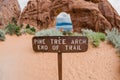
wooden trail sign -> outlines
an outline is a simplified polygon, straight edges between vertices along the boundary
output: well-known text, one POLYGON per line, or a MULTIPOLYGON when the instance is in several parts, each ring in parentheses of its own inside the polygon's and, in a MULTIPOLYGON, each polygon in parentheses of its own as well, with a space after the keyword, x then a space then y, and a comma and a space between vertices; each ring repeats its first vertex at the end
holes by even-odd
POLYGON ((59 80, 62 80, 62 53, 70 53, 79 52, 83 52, 87 51, 88 47, 88 38, 83 36, 79 37, 81 36, 44 36, 40 37, 33 37, 32 41, 33 49, 35 52, 54 52, 58 53, 58 76, 59 80))
POLYGON ((83 37, 82 35, 82 37, 76 36, 45 36, 41 37, 33 37, 32 43, 33 45, 33 50, 37 52, 60 52, 64 53, 77 52, 83 52, 87 51, 88 47, 88 41, 87 37, 83 37))

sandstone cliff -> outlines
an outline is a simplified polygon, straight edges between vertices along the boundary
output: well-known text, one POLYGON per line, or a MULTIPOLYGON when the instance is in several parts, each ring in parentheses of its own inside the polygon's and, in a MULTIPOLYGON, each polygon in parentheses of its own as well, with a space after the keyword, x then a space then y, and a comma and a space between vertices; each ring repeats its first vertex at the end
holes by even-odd
POLYGON ((58 14, 63 11, 69 13, 71 15, 71 19, 73 24, 73 30, 79 32, 81 31, 81 28, 88 28, 97 31, 104 31, 106 29, 110 29, 114 27, 118 27, 116 28, 120 29, 120 17, 116 11, 115 11, 107 0, 38 0, 38 2, 35 0, 30 0, 27 5, 27 6, 22 13, 19 22, 21 23, 25 23, 30 24, 34 26, 35 26, 40 29, 45 28, 47 28, 52 25, 55 21, 55 19, 58 14))
POLYGON ((47 28, 48 26, 52 21, 49 19, 51 18, 50 15, 50 11, 51 1, 47 0, 38 0, 38 2, 35 1, 37 0, 30 0, 27 5, 27 7, 25 7, 25 8, 21 14, 20 18, 19 19, 19 23, 23 23, 30 24, 34 26, 40 26, 37 28, 47 28))
POLYGON ((10 21, 11 23, 11 21, 13 17, 17 19, 19 18, 21 10, 20 11, 20 7, 17 0, 0 0, 0 28, 4 28, 5 24, 6 26, 10 21))

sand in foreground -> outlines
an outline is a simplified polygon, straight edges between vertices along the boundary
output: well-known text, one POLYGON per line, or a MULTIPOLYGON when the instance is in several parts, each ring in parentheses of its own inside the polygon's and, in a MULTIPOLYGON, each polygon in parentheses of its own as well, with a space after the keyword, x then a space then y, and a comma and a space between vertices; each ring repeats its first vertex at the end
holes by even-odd
MULTIPOLYGON (((28 35, 23 35, 19 37, 15 36, 6 36, 6 41, 4 42, 0 42, 0 80, 58 80, 57 63, 57 54, 55 53, 35 53, 32 49, 32 36, 28 35)), ((76 53, 70 54, 72 53, 63 54, 63 80, 120 80, 120 58, 115 54, 115 50, 112 46, 105 44, 107 43, 102 43, 99 48, 92 48, 90 45, 88 51, 84 53, 76 53)))

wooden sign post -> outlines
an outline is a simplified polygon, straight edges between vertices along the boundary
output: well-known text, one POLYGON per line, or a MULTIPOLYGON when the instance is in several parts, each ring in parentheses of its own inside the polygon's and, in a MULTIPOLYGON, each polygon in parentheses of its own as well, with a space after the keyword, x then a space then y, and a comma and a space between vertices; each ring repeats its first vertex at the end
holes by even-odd
POLYGON ((58 54, 58 76, 59 80, 62 80, 62 53, 60 51, 58 54))
POLYGON ((53 52, 58 53, 58 74, 59 80, 62 80, 62 53, 72 53, 79 52, 83 52, 87 51, 88 47, 88 38, 83 36, 79 37, 81 36, 44 36, 40 37, 33 37, 32 42, 33 50, 36 52, 53 52))

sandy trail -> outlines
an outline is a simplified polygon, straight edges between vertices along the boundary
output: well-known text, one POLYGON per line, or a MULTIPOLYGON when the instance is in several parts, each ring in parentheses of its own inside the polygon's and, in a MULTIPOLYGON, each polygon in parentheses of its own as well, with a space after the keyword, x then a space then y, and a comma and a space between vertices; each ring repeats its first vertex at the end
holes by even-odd
MULTIPOLYGON (((6 41, 4 42, 0 42, 0 80, 58 80, 57 61, 57 54, 55 53, 35 53, 32 49, 32 44, 31 39, 32 41, 32 36, 28 35, 23 35, 19 37, 15 36, 8 36, 7 34, 6 39, 6 41)), ((112 46, 108 45, 105 42, 101 44, 99 48, 92 48, 90 45, 88 51, 84 53, 72 53, 74 54, 68 53, 63 54, 63 80, 120 80, 120 58, 115 54, 115 50, 112 46)))

